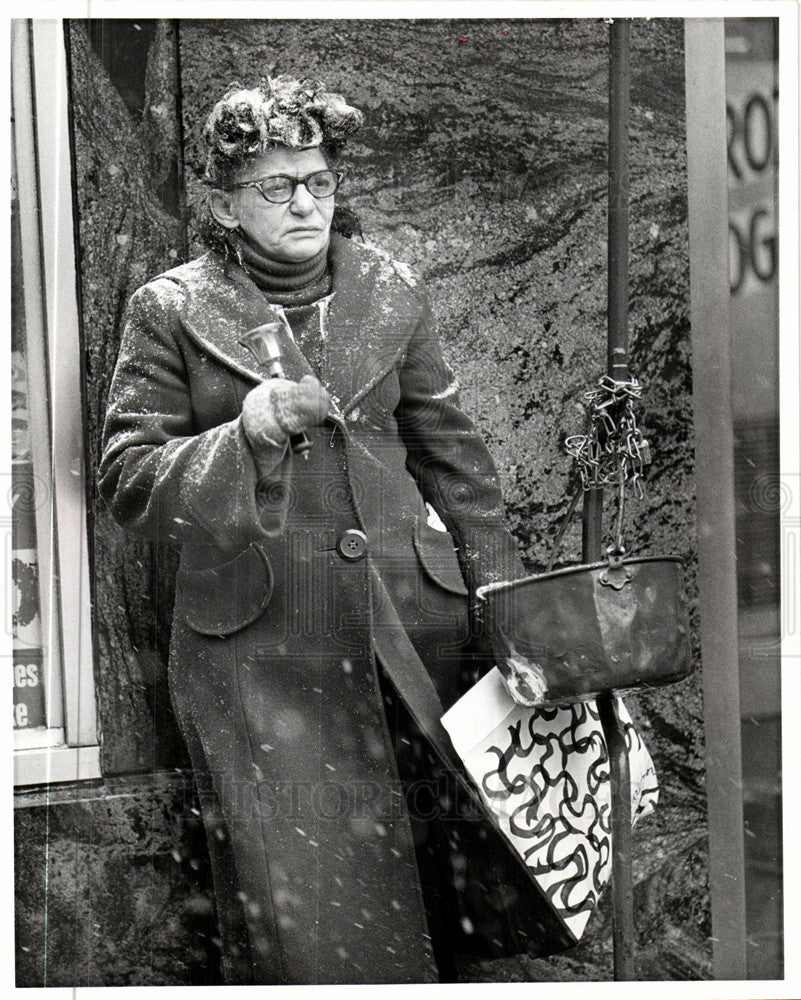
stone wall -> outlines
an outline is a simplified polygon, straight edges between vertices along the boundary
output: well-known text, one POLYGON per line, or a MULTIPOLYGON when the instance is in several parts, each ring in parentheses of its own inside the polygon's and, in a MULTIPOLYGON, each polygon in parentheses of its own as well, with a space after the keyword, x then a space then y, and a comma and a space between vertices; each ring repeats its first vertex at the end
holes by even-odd
POLYGON ((18 987, 46 986, 51 987, 212 984, 220 980, 210 883, 202 826, 188 773, 175 773, 119 778, 72 788, 51 788, 47 793, 32 791, 18 795, 15 803, 16 953, 16 983, 18 987))

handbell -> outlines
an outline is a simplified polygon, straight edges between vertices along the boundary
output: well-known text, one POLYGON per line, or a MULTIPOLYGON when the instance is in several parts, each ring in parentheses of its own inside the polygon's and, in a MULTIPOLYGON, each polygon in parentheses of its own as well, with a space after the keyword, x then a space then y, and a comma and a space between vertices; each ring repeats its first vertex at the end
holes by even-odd
MULTIPOLYGON (((251 330, 239 339, 239 343, 251 353, 259 366, 263 368, 269 378, 286 378, 282 364, 282 356, 279 343, 279 334, 282 328, 280 323, 268 322, 251 330)), ((290 436, 290 443, 293 453, 301 455, 304 459, 308 459, 308 452, 313 445, 304 431, 290 436)))
POLYGON ((279 344, 278 334, 281 329, 281 324, 274 322, 269 322, 255 328, 246 333, 239 341, 241 345, 248 349, 258 364, 267 370, 269 377, 286 377, 281 363, 282 356, 279 344))

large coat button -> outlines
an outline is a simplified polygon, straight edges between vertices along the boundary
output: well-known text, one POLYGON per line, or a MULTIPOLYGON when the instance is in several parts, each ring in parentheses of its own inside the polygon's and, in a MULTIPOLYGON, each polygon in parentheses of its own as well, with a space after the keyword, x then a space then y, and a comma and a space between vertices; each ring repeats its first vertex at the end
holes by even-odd
POLYGON ((347 529, 340 537, 337 542, 337 549, 340 555, 345 559, 354 561, 363 557, 367 551, 367 538, 365 534, 357 529, 347 529))

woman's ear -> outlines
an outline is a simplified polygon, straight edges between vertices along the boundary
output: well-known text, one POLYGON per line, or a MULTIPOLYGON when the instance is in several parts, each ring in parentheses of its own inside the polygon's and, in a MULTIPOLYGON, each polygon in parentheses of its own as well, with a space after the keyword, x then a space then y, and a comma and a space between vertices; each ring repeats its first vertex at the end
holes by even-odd
POLYGON ((237 206, 237 200, 234 192, 214 188, 209 191, 209 209, 215 220, 223 227, 232 230, 238 228, 240 224, 240 218, 237 206))

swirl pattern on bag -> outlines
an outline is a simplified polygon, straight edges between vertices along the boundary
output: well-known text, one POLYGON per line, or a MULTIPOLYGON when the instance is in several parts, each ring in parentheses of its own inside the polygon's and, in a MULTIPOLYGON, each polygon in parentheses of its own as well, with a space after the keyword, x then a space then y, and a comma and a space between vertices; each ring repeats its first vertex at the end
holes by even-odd
MULTIPOLYGON (((507 699, 509 710, 488 733, 468 750, 457 746, 466 765, 511 843, 524 859, 549 903, 578 940, 611 875, 611 814, 609 758, 595 701, 538 709, 516 706, 507 699)), ((633 822, 653 810, 659 795, 654 765, 621 700, 617 708, 625 729, 630 761, 633 822)))

